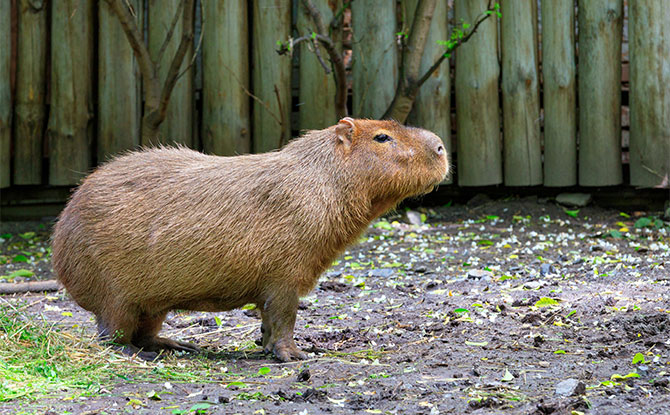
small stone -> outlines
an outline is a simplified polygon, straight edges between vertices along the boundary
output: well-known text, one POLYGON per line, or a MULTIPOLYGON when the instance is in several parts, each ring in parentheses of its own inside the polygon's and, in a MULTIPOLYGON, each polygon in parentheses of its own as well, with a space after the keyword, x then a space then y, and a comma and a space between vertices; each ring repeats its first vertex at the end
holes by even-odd
POLYGON ((644 365, 638 365, 636 371, 641 377, 647 377, 648 375, 649 370, 648 366, 644 365))
POLYGON ((579 380, 570 378, 561 382, 557 385, 555 390, 555 394, 561 396, 566 396, 583 395, 585 392, 585 384, 579 380))
POLYGON ((394 272, 392 268, 375 268, 377 269, 373 269, 368 272, 367 276, 372 277, 376 277, 387 278, 392 276, 394 272))
POLYGON ((406 212, 407 221, 411 224, 417 226, 419 226, 423 224, 422 218, 420 213, 412 210, 410 210, 406 212))
POLYGON ((467 275, 468 279, 476 279, 487 280, 491 280, 493 275, 490 271, 482 270, 470 270, 467 275))
POLYGON ((574 207, 586 207, 591 201, 593 197, 589 194, 581 193, 562 193, 556 196, 556 201, 560 204, 567 206, 574 207))
POLYGON ((523 287, 526 289, 533 289, 533 290, 541 288, 544 284, 540 281, 530 281, 525 283, 524 283, 523 287))
POLYGON ((557 274, 557 271, 553 265, 549 264, 542 264, 540 267, 540 274, 541 276, 545 276, 549 274, 557 274))

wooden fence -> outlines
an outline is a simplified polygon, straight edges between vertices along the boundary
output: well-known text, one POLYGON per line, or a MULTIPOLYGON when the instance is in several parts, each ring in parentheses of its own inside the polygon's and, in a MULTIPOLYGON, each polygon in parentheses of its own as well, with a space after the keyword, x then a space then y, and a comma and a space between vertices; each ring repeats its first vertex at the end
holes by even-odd
MULTIPOLYGON (((667 187, 670 170, 670 9, 664 0, 502 0, 502 19, 488 19, 471 40, 421 88, 408 122, 434 131, 443 138, 456 163, 455 183, 461 186, 605 186, 623 184, 644 187, 667 187)), ((76 0, 0 0, 0 187, 74 185, 95 165, 120 152, 144 144, 141 139, 142 83, 138 65, 119 23, 104 1, 76 0)), ((277 42, 313 31, 299 1, 274 0, 238 1, 201 0, 196 3, 196 35, 183 67, 195 62, 177 82, 161 131, 164 143, 179 143, 215 154, 226 155, 273 150, 303 129, 321 128, 335 123, 335 83, 303 42, 293 58, 276 54, 277 42)), ((380 118, 393 98, 399 74, 399 46, 419 0, 356 0, 343 9, 343 0, 312 0, 327 20, 337 15, 340 25, 332 36, 345 55, 350 90, 349 107, 354 117, 380 118)), ((180 0, 127 0, 146 35, 151 56, 163 55, 159 72, 164 73, 180 37, 178 24, 167 48, 161 47, 180 0)), ((438 1, 421 67, 425 69, 445 51, 437 42, 448 38, 453 21, 473 22, 487 5, 487 0, 438 1)))

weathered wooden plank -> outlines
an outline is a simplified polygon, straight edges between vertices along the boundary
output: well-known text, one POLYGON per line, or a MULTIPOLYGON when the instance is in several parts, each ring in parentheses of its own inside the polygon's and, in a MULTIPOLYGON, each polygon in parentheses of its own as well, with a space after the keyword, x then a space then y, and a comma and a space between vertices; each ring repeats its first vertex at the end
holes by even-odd
POLYGON ((553 187, 577 185, 577 152, 576 139, 577 135, 576 92, 575 39, 574 2, 570 0, 542 0, 542 50, 544 98, 544 185, 553 187))
MULTIPOLYGON (((250 152, 251 145, 249 97, 245 91, 249 89, 249 68, 247 3, 242 1, 203 0, 204 32, 203 49, 203 147, 205 152, 221 155, 232 155, 250 152)), ((282 59, 276 55, 275 59, 282 59)))
POLYGON ((630 91, 630 161, 631 185, 645 187, 653 187, 657 186, 670 187, 670 9, 666 0, 636 0, 629 3, 630 91))
MULTIPOLYGON (((502 156, 500 134, 500 118, 498 100, 498 83, 500 70, 497 55, 497 20, 490 18, 481 25, 475 35, 464 45, 456 51, 455 86, 457 122, 457 156, 458 184, 462 186, 482 186, 502 183, 502 156)), ((487 6, 487 0, 455 0, 455 15, 456 21, 474 22, 477 17, 487 6)))
POLYGON ((623 0, 580 0, 578 17, 579 35, 579 80, 578 85, 579 115, 579 184, 583 186, 603 186, 620 184, 622 180, 621 149, 621 48, 623 9, 623 0))
POLYGON ((395 36, 396 30, 396 0, 381 0, 375 2, 374 8, 365 2, 351 2, 353 31, 354 35, 353 44, 353 116, 360 117, 378 118, 383 115, 393 99, 397 85, 398 75, 398 55, 395 36))
POLYGON ((279 0, 258 0, 253 3, 252 28, 252 53, 253 65, 252 72, 253 92, 263 103, 254 100, 253 109, 252 141, 254 152, 259 153, 269 151, 280 147, 290 139, 291 131, 290 121, 291 103, 291 60, 277 55, 277 41, 286 41, 291 34, 291 2, 279 0))
MULTIPOLYGON (((313 129, 321 129, 337 123, 335 104, 335 96, 336 92, 335 79, 332 72, 327 74, 313 51, 313 47, 308 42, 304 42, 298 46, 300 50, 299 63, 299 91, 298 128, 302 130, 313 129)), ((321 13, 325 24, 329 23, 342 5, 342 0, 314 0, 313 4, 321 13)), ((313 32, 318 32, 306 11, 302 1, 299 2, 297 23, 299 36, 303 36, 313 32)), ((329 63, 328 55, 324 49, 320 48, 321 54, 324 62, 329 63)), ((337 37, 338 33, 334 33, 333 35, 341 50, 341 37, 337 37)))
POLYGON ((506 186, 520 186, 537 185, 542 183, 542 170, 539 101, 539 86, 537 68, 537 47, 535 43, 533 2, 537 0, 516 0, 502 2, 502 24, 501 28, 502 62, 502 83, 504 155, 504 180, 506 186))
MULTIPOLYGON (((141 81, 139 69, 135 56, 116 16, 105 0, 99 3, 98 68, 98 111, 97 158, 100 163, 118 153, 138 146, 140 142, 141 110, 141 81)), ((137 20, 138 27, 142 27, 142 8, 143 2, 139 0, 132 0, 129 4, 133 7, 137 20)))
MULTIPOLYGON (((158 72, 161 83, 165 80, 171 63, 181 41, 183 24, 180 17, 177 22, 170 40, 163 52, 160 60, 158 60, 159 54, 163 45, 176 13, 184 16, 180 6, 181 0, 148 0, 148 26, 149 52, 153 61, 158 63, 159 67, 158 72)), ((159 142, 163 144, 181 144, 192 147, 193 141, 193 71, 192 66, 178 80, 171 94, 166 117, 159 129, 159 142)), ((182 63, 181 70, 183 71, 191 64, 193 53, 193 46, 187 52, 182 63)), ((158 144, 142 142, 143 145, 158 144)))
MULTIPOLYGON (((420 88, 408 119, 409 123, 433 131, 441 138, 449 156, 451 152, 450 91, 449 61, 445 61, 420 88)), ((445 47, 438 44, 437 41, 449 39, 450 34, 448 20, 448 2, 438 1, 432 18, 431 25, 420 67, 420 74, 423 75, 428 69, 445 51, 445 47)), ((412 23, 418 0, 409 0, 405 2, 407 10, 407 21, 412 23)), ((452 183, 451 175, 444 183, 452 183)))
POLYGON ((10 76, 11 44, 11 1, 4 1, 0 3, 0 188, 8 187, 11 181, 10 160, 11 120, 12 110, 10 76))
POLYGON ((94 113, 92 96, 93 24, 94 3, 87 0, 63 0, 52 3, 51 24, 51 61, 50 112, 47 131, 49 142, 49 184, 54 185, 75 185, 88 171, 91 166, 91 148, 93 128, 92 118, 94 113))
POLYGON ((20 0, 18 4, 17 74, 14 110, 14 184, 40 184, 42 179, 42 165, 44 125, 46 115, 45 104, 46 87, 47 29, 47 2, 20 0))

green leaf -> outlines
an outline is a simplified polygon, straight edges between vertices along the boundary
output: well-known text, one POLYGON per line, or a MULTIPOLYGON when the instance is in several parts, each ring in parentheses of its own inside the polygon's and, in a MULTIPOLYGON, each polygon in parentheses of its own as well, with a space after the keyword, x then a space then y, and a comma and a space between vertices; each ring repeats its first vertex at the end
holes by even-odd
POLYGON ((256 305, 252 303, 248 304, 247 304, 242 307, 242 310, 252 310, 256 309, 256 305))
POLYGON ((514 378, 514 377, 510 371, 509 371, 506 367, 505 372, 501 380, 501 381, 505 382, 509 382, 513 380, 514 378))
POLYGON ((478 245, 483 246, 490 246, 494 244, 494 242, 490 240, 481 240, 477 242, 478 245))
POLYGON ((267 367, 261 367, 260 369, 259 367, 258 374, 260 375, 264 375, 262 376, 269 374, 271 370, 271 368, 267 367))
POLYGON ((209 403, 203 402, 195 404, 189 408, 189 412, 201 413, 201 412, 206 410, 213 406, 214 405, 209 403))
POLYGON ((17 277, 30 277, 34 275, 34 272, 30 270, 26 269, 20 269, 12 272, 9 276, 10 279, 13 279, 17 277))
POLYGON ((569 216, 574 217, 576 218, 580 210, 578 209, 574 210, 570 210, 564 209, 564 212, 569 216))
POLYGON ((218 316, 214 316, 215 322, 217 325, 217 326, 221 327, 222 323, 222 321, 220 317, 218 316))
POLYGON ((627 214, 623 212, 620 212, 619 215, 625 218, 630 218, 630 215, 627 214))
POLYGON ((456 313, 465 313, 470 311, 464 308, 458 308, 453 311, 456 313))
POLYGON ((557 305, 560 303, 556 300, 551 298, 545 297, 543 297, 535 303, 536 308, 537 307, 545 307, 550 306, 557 305))
POLYGON ((226 386, 227 388, 235 386, 241 388, 246 388, 247 386, 248 385, 243 382, 239 381, 235 381, 228 383, 226 386))
POLYGON ((639 374, 634 372, 631 372, 625 375, 614 374, 611 376, 611 380, 615 381, 618 380, 623 380, 631 378, 639 378, 640 376, 639 374))
POLYGON ((634 225, 635 228, 643 228, 648 226, 652 224, 653 222, 650 218, 644 217, 637 220, 634 225))
POLYGON ((566 351, 564 350, 560 350, 560 349, 553 352, 555 354, 566 354, 566 351))
POLYGON ((636 353, 633 358, 632 363, 634 365, 640 363, 644 364, 646 361, 644 355, 641 353, 636 353))
POLYGON ((387 230, 391 230, 393 229, 391 225, 388 221, 381 220, 374 225, 375 228, 387 230))
POLYGON ((27 257, 19 254, 14 257, 12 262, 23 262, 28 263, 29 261, 27 257))
POLYGON ((317 34, 315 33, 317 32, 312 32, 311 37, 312 40, 316 39, 317 34))
POLYGON ((161 399, 161 398, 155 390, 152 390, 148 392, 147 391, 146 395, 149 399, 157 401, 160 401, 161 399))

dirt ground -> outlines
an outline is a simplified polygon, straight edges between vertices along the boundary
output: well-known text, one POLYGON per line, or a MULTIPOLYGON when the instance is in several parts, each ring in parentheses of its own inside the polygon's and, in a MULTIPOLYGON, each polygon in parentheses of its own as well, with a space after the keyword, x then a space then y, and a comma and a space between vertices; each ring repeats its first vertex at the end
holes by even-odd
MULTIPOLYGON (((595 207, 568 209, 535 197, 494 201, 478 196, 466 205, 416 210, 423 224, 408 224, 405 212, 390 215, 371 227, 359 244, 346 252, 322 278, 315 291, 301 302, 296 329, 296 343, 311 354, 308 361, 280 364, 256 347, 260 322, 252 309, 221 313, 175 313, 168 317, 162 334, 199 344, 206 352, 200 355, 167 356, 162 361, 146 363, 119 356, 130 367, 137 367, 138 376, 111 377, 97 386, 96 392, 65 399, 72 391, 61 390, 0 402, 0 413, 141 413, 348 414, 353 413, 420 414, 461 413, 484 414, 670 414, 670 227, 651 212, 623 212, 595 207), (190 369, 194 376, 166 377, 165 372, 190 369)), ((34 275, 14 275, 13 280, 52 278, 47 240, 49 225, 4 223, 0 275, 9 276, 18 269, 30 269, 34 275), (34 238, 25 262, 15 261, 23 239, 34 238)), ((93 336, 94 319, 61 293, 4 296, 0 306, 46 316, 64 331, 79 327, 93 336)), ((4 379, 6 389, 12 380, 4 379)))

